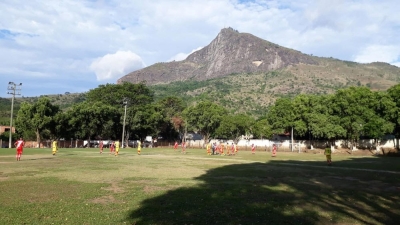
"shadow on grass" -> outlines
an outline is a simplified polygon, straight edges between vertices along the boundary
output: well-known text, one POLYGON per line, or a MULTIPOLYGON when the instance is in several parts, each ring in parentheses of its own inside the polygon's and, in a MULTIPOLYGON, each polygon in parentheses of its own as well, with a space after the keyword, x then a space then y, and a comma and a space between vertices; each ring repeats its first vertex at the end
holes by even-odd
MULTIPOLYGON (((196 178, 202 183, 194 187, 185 187, 176 189, 159 196, 142 201, 139 209, 130 212, 127 220, 134 224, 298 224, 397 224, 400 219, 399 199, 400 191, 399 174, 388 174, 348 169, 336 170, 341 164, 330 167, 321 162, 287 161, 274 160, 266 163, 234 164, 212 169, 205 174, 196 178)), ((353 166, 358 163, 367 164, 380 158, 361 158, 342 163, 344 165, 353 166)))

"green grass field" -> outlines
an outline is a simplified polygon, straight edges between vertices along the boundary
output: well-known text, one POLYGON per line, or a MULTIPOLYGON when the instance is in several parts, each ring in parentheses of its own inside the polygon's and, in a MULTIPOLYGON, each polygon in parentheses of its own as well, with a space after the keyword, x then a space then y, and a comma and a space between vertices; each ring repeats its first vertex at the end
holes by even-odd
POLYGON ((333 166, 326 166, 324 154, 302 153, 278 153, 277 158, 272 158, 269 152, 258 152, 253 156, 250 151, 241 151, 235 156, 206 155, 204 149, 188 149, 186 154, 166 148, 142 149, 142 155, 138 156, 135 149, 122 149, 118 158, 106 152, 100 155, 98 149, 60 149, 56 156, 51 156, 51 149, 25 149, 21 161, 16 162, 14 149, 0 149, 0 224, 183 224, 342 224, 400 224, 400 158, 390 157, 358 156, 343 154, 333 154, 333 166))

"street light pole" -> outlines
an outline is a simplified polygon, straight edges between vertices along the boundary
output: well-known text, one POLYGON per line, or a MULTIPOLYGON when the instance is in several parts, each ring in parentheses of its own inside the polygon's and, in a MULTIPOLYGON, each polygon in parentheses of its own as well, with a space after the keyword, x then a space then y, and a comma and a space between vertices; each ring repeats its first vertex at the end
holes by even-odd
POLYGON ((121 147, 124 148, 124 143, 125 127, 126 117, 127 105, 127 101, 125 98, 123 102, 124 106, 124 112, 123 127, 122 138, 122 142, 121 147))
POLYGON ((9 148, 12 148, 12 137, 13 119, 13 107, 14 103, 15 95, 20 95, 20 94, 22 83, 17 84, 13 82, 9 82, 8 85, 8 89, 10 91, 6 93, 12 95, 11 112, 10 121, 10 126, 9 143, 9 148))

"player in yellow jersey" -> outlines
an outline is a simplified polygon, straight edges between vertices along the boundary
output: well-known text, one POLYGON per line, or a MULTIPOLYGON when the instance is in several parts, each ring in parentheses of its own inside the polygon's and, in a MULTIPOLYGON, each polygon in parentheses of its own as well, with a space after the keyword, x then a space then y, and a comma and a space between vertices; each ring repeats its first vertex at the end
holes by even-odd
POLYGON ((206 145, 207 155, 211 155, 211 143, 210 142, 206 145))
POLYGON ((120 147, 120 143, 117 139, 117 141, 115 141, 115 156, 118 156, 120 147))
POLYGON ((139 139, 137 142, 138 145, 137 152, 139 156, 141 153, 141 143, 139 139))
POLYGON ((325 149, 325 152, 324 153, 326 157, 327 162, 329 166, 332 164, 331 157, 332 151, 331 153, 331 148, 327 146, 325 149))
POLYGON ((222 142, 220 145, 221 156, 222 156, 226 155, 224 153, 225 146, 222 142))
POLYGON ((225 147, 226 153, 226 155, 230 156, 231 154, 230 150, 230 146, 228 142, 227 142, 225 147))
POLYGON ((55 139, 52 143, 52 154, 55 155, 58 150, 58 145, 56 140, 55 139))

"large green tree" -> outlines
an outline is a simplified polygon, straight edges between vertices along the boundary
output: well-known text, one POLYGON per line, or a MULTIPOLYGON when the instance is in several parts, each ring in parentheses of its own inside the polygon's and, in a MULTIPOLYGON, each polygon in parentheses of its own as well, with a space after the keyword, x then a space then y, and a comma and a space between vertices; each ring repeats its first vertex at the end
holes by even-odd
POLYGON ((336 138, 341 136, 345 136, 345 131, 338 122, 339 118, 333 114, 330 106, 332 96, 328 95, 319 96, 315 95, 299 95, 294 98, 293 103, 293 108, 295 117, 294 122, 295 131, 296 131, 298 135, 303 136, 308 135, 310 140, 311 137, 320 139, 323 138, 332 141, 336 138))
POLYGON ((310 116, 310 131, 312 136, 318 138, 322 138, 330 141, 331 146, 336 138, 341 138, 346 137, 346 130, 341 126, 340 121, 340 117, 333 113, 332 104, 333 95, 325 95, 323 96, 319 96, 315 99, 317 103, 314 103, 312 107, 313 107, 312 112, 310 116))
POLYGON ((191 106, 184 110, 183 115, 187 125, 187 128, 192 130, 197 131, 204 136, 204 141, 207 143, 210 137, 216 130, 218 128, 223 117, 227 115, 226 109, 216 104, 209 101, 202 101, 193 106, 191 106))
POLYGON ((17 115, 16 122, 16 129, 23 133, 25 132, 34 131, 36 135, 36 138, 38 145, 41 141, 41 136, 42 132, 48 129, 54 119, 54 117, 60 110, 58 106, 51 104, 50 100, 45 97, 40 97, 38 101, 32 104, 25 102, 22 103, 17 115))
POLYGON ((174 140, 178 136, 181 131, 181 127, 177 122, 177 118, 181 118, 182 117, 182 113, 186 106, 182 99, 179 98, 174 96, 170 96, 162 99, 157 102, 158 105, 162 113, 163 117, 163 122, 161 125, 160 130, 160 134, 166 139, 174 140))
MULTIPOLYGON (((69 125, 75 129, 75 135, 83 139, 88 139, 89 141, 94 138, 103 138, 108 134, 109 134, 107 129, 109 125, 108 125, 116 115, 117 113, 114 107, 98 102, 91 103, 87 102, 85 102, 74 105, 72 109, 68 112, 70 120, 69 121, 69 125)), ((115 131, 112 133, 116 133, 115 131)))
POLYGON ((394 129, 395 125, 393 118, 396 114, 396 106, 394 101, 390 97, 387 92, 382 92, 373 92, 374 102, 372 103, 374 114, 366 119, 366 123, 363 127, 363 131, 364 135, 375 140, 374 142, 376 146, 384 135, 392 133, 394 129))
POLYGON ((280 98, 278 99, 277 99, 274 105, 270 107, 270 108, 266 116, 267 119, 269 124, 271 125, 273 133, 277 134, 281 134, 286 132, 290 132, 292 127, 295 125, 295 113, 293 109, 293 103, 291 99, 287 98, 280 98))
POLYGON ((130 119, 131 123, 129 125, 132 132, 134 136, 142 140, 147 136, 157 137, 161 130, 162 126, 164 122, 164 118, 163 113, 159 105, 155 104, 150 104, 140 110, 136 111, 130 119))
POLYGON ((350 87, 350 88, 338 90, 332 99, 330 106, 333 114, 338 116, 339 120, 338 122, 343 128, 346 132, 346 136, 347 140, 351 143, 351 148, 354 144, 354 141, 359 140, 360 135, 362 135, 366 124, 372 119, 376 118, 375 110, 374 108, 377 102, 373 92, 369 89, 365 87, 350 87))
POLYGON ((241 135, 243 135, 247 133, 253 133, 254 123, 255 125, 255 120, 251 117, 247 115, 243 114, 239 114, 235 115, 227 115, 223 117, 219 126, 216 131, 216 136, 228 139, 232 139, 236 142, 240 139, 241 135))
POLYGON ((111 84, 101 85, 98 87, 89 91, 87 95, 87 101, 91 103, 97 102, 114 107, 119 116, 117 118, 113 118, 113 124, 110 123, 106 125, 112 130, 116 131, 118 135, 122 134, 124 118, 125 120, 125 135, 124 139, 135 138, 145 135, 137 132, 150 132, 145 129, 136 129, 137 127, 154 126, 149 124, 137 124, 139 120, 144 123, 149 119, 137 119, 145 114, 148 116, 149 109, 153 108, 152 104, 154 103, 154 94, 144 83, 134 84, 127 82, 120 84, 111 84), (127 108, 126 117, 125 114, 125 103, 127 108))
POLYGON ((144 83, 134 84, 128 82, 124 82, 121 84, 112 84, 100 85, 96 88, 91 90, 87 93, 87 102, 101 102, 105 104, 117 107, 120 107, 125 100, 132 106, 134 105, 138 106, 145 105, 153 103, 154 99, 154 94, 144 83))
POLYGON ((398 140, 400 137, 400 84, 398 84, 388 89, 387 92, 395 104, 396 105, 392 108, 393 112, 391 117, 390 120, 394 125, 394 130, 393 132, 397 140, 396 144, 396 148, 399 149, 399 144, 398 140))
POLYGON ((255 122, 253 126, 252 132, 255 137, 263 139, 264 138, 271 138, 273 134, 271 126, 266 118, 265 118, 255 121, 255 122))

